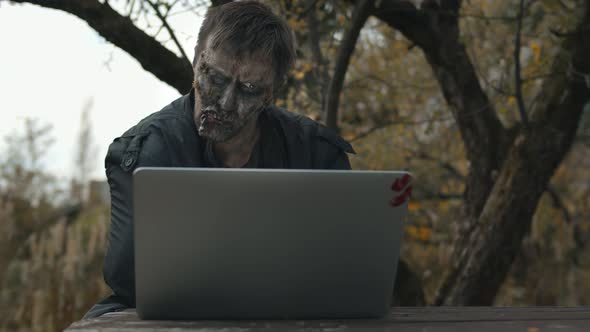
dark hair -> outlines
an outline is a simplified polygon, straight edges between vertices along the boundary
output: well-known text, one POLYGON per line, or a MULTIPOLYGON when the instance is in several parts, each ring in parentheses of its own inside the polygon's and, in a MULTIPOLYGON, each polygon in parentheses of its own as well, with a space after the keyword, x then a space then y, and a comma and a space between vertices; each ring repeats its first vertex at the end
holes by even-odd
POLYGON ((280 85, 288 72, 292 67, 295 60, 295 42, 293 32, 290 27, 284 19, 274 14, 269 7, 256 1, 237 1, 208 9, 198 35, 193 64, 195 66, 201 53, 205 48, 207 42, 211 43, 210 47, 216 50, 219 46, 230 47, 238 56, 251 54, 255 52, 259 52, 270 59, 275 70, 275 85, 280 85))

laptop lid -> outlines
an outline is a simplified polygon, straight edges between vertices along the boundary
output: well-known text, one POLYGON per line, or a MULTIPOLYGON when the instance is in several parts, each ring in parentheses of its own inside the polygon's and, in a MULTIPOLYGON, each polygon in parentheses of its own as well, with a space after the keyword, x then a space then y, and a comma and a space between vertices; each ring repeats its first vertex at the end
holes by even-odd
POLYGON ((137 312, 142 319, 211 319, 334 318, 379 317, 388 312, 399 255, 407 204, 392 208, 390 200, 398 194, 391 190, 392 183, 407 172, 301 170, 179 168, 138 168, 133 175, 136 299, 137 312))

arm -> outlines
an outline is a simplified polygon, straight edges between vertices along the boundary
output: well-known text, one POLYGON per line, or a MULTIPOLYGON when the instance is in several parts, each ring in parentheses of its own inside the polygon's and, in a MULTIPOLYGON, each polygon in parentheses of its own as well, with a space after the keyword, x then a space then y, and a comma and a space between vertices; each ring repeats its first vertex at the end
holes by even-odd
POLYGON ((91 318, 100 316, 108 312, 118 311, 135 306, 133 256, 133 227, 131 201, 131 173, 125 172, 120 165, 123 153, 128 144, 123 138, 119 138, 110 145, 105 162, 106 173, 111 195, 111 222, 108 236, 106 254, 103 267, 103 276, 106 283, 112 289, 113 294, 92 307, 83 318, 91 318))
POLYGON ((105 281, 112 291, 112 295, 92 307, 84 318, 96 317, 108 312, 118 311, 135 306, 134 242, 133 233, 132 186, 132 173, 135 168, 142 166, 166 166, 168 162, 167 153, 160 135, 153 131, 119 137, 110 145, 105 162, 106 173, 111 195, 111 224, 109 230, 106 254, 103 269, 103 274, 105 281))

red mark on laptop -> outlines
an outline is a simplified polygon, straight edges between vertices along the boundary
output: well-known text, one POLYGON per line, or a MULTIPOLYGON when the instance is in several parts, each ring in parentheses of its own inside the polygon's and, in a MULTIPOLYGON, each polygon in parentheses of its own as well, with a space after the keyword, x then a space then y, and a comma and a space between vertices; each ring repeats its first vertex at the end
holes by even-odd
POLYGON ((398 192, 402 191, 405 187, 405 190, 399 195, 395 197, 390 201, 390 205, 393 207, 399 206, 411 198, 412 186, 410 185, 412 178, 409 174, 406 174, 400 178, 397 178, 394 182, 391 187, 392 190, 398 192))

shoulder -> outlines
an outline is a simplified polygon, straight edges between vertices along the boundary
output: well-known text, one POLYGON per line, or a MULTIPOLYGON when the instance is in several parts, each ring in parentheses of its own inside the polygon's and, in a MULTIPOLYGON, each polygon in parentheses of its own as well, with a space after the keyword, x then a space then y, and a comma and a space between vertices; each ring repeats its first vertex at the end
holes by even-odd
POLYGON ((271 107, 267 109, 267 115, 279 123, 284 133, 288 136, 296 136, 301 139, 303 143, 312 145, 312 147, 320 147, 324 149, 336 149, 348 153, 354 154, 355 152, 351 144, 344 139, 337 133, 333 130, 303 115, 288 111, 284 109, 276 107, 271 107))
POLYGON ((127 130, 122 136, 130 136, 145 133, 149 134, 156 129, 166 129, 166 127, 174 126, 192 119, 187 113, 185 108, 188 101, 189 95, 185 95, 175 100, 160 110, 149 115, 127 130))
POLYGON ((143 119, 127 130, 120 136, 115 138, 109 147, 105 161, 105 168, 112 166, 119 166, 125 171, 131 172, 132 170, 141 165, 146 166, 163 166, 167 163, 168 155, 167 145, 170 140, 177 139, 182 140, 182 131, 190 129, 192 118, 186 114, 184 104, 188 95, 177 99, 157 112, 151 114, 143 119))

